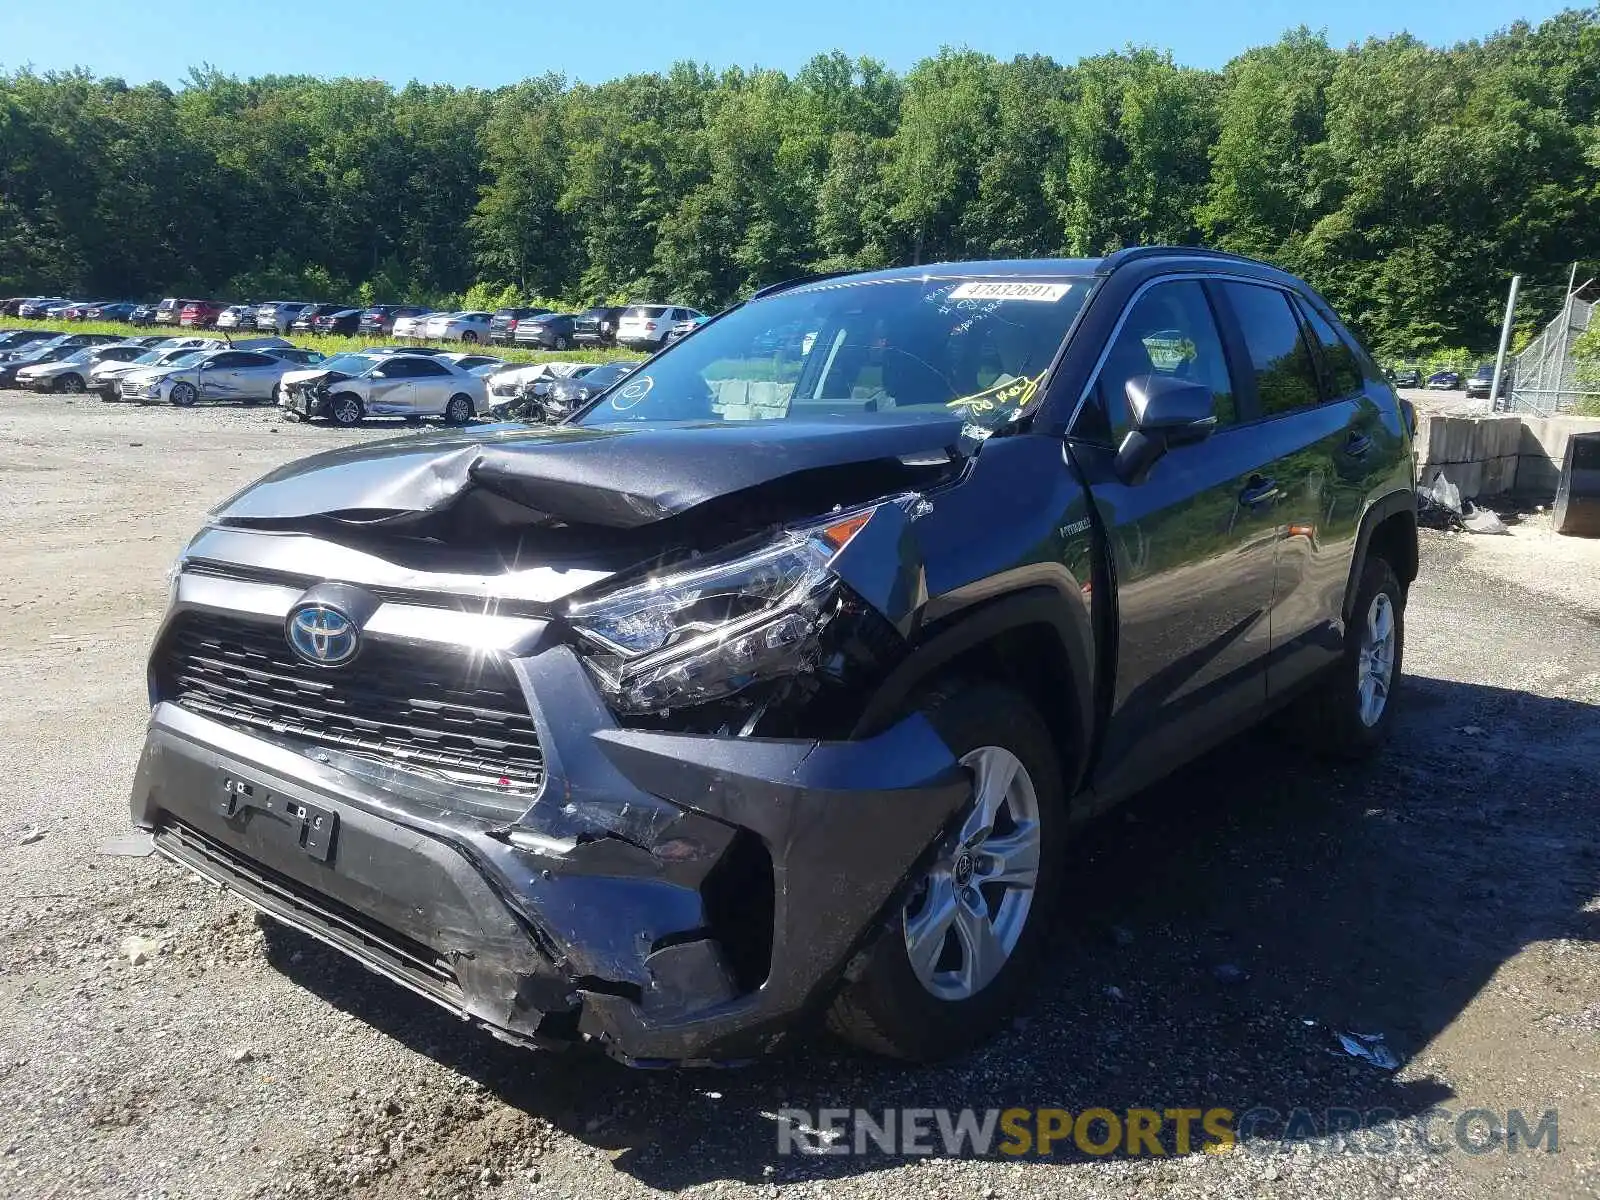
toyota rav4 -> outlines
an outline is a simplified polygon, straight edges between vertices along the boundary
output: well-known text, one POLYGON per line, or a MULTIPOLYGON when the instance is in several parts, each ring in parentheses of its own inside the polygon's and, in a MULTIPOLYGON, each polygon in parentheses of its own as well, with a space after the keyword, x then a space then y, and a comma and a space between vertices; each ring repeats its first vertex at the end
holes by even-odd
POLYGON ((1407 589, 1418 569, 1411 430, 1382 372, 1306 284, 1259 262, 1198 250, 1140 248, 1093 260, 958 263, 801 280, 762 291, 627 375, 554 428, 507 424, 372 443, 285 465, 220 505, 180 558, 148 671, 152 712, 131 808, 163 854, 506 1040, 538 1046, 588 1040, 633 1063, 731 1061, 769 1050, 812 1013, 864 1048, 920 1061, 963 1050, 1004 1022, 1038 961, 1068 863, 1068 828, 1281 708, 1301 735, 1338 754, 1369 752, 1384 738, 1401 669, 1407 589))

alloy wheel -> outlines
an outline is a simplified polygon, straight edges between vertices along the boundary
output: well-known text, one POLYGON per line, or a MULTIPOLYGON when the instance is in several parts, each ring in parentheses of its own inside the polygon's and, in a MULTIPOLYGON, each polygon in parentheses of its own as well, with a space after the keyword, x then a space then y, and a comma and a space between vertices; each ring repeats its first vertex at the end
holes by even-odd
POLYGON ((361 411, 359 403, 353 398, 347 395, 337 398, 332 404, 332 416, 335 422, 340 425, 349 426, 358 423, 361 417, 361 411))
POLYGON ((1380 591, 1373 598, 1366 615, 1357 667, 1359 714, 1362 723, 1369 728, 1376 726, 1381 719, 1386 706, 1391 685, 1395 659, 1396 628, 1394 604, 1388 593, 1380 591))
POLYGON ((914 974, 926 990, 939 999, 952 1002, 969 999, 991 983, 1014 952, 1025 929, 1038 879, 1041 851, 1039 804, 1033 780, 1017 756, 1002 747, 986 746, 971 751, 959 760, 974 775, 971 807, 954 839, 945 847, 906 905, 903 922, 906 951, 914 974))
POLYGON ((170 400, 173 405, 185 407, 193 405, 197 399, 197 392, 193 385, 185 382, 175 384, 170 394, 170 400))

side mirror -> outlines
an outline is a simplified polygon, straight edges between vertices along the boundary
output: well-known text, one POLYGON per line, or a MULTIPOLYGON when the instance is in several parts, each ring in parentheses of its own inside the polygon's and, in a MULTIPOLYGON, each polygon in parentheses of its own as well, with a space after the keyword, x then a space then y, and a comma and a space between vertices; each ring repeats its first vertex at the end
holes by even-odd
POLYGON ((1142 483, 1155 463, 1172 447, 1196 443, 1210 436, 1217 425, 1211 389, 1202 384, 1161 375, 1141 375, 1127 381, 1125 392, 1132 417, 1132 426, 1118 450, 1115 465, 1120 478, 1130 486, 1142 483))

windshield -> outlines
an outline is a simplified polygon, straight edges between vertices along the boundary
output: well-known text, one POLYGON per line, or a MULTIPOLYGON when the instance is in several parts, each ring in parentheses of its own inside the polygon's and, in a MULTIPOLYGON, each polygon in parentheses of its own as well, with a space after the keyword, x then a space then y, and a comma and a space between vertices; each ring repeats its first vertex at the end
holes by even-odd
POLYGON ((168 360, 165 365, 174 366, 188 366, 197 363, 210 353, 209 349, 188 351, 168 360))
POLYGON ((909 277, 896 279, 818 281, 733 310, 660 354, 580 420, 587 425, 644 421, 734 421, 890 413, 961 417, 990 431, 1002 426, 1033 399, 1060 343, 1095 283, 1087 278, 978 279, 909 277))
POLYGON ((175 352, 169 351, 148 351, 131 360, 135 364, 157 364, 166 360, 175 352))
POLYGON ((368 355, 353 353, 345 353, 330 357, 318 365, 323 369, 354 375, 360 375, 376 364, 377 359, 368 355))

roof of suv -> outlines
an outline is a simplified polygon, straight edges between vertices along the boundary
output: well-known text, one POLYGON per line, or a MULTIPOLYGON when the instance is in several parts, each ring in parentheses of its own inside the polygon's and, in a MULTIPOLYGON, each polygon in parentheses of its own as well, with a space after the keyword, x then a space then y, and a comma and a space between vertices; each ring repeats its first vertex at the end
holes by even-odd
POLYGON ((774 284, 757 291, 751 299, 832 278, 847 278, 857 281, 936 278, 969 278, 974 276, 1019 277, 1107 275, 1128 264, 1156 259, 1214 259, 1217 265, 1232 264, 1281 273, 1281 269, 1259 260, 1204 247, 1184 246, 1138 246, 1119 250, 1099 258, 1051 258, 955 261, 890 268, 867 272, 838 272, 798 278, 774 284))

